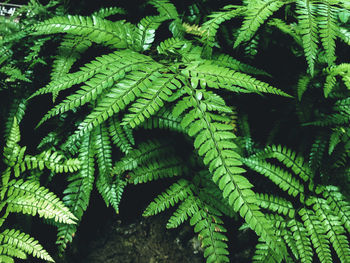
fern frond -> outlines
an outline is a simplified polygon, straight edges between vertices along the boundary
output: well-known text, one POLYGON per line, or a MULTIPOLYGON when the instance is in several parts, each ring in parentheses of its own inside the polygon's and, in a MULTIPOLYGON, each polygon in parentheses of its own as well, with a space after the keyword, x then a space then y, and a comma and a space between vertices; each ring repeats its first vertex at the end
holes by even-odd
POLYGON ((300 261, 303 263, 312 263, 312 258, 313 254, 310 240, 308 237, 307 231, 303 225, 303 224, 298 221, 297 220, 293 219, 288 222, 288 226, 292 232, 293 233, 293 237, 297 247, 299 256, 300 256, 300 261))
POLYGON ((288 216, 291 218, 293 218, 295 214, 295 211, 293 207, 292 203, 282 198, 277 197, 273 195, 263 194, 257 194, 256 196, 257 200, 257 204, 261 207, 265 209, 267 209, 273 212, 276 212, 283 215, 288 216))
POLYGON ((311 77, 308 75, 303 75, 299 78, 297 86, 297 93, 299 101, 301 101, 301 99, 304 93, 307 89, 311 81, 311 77))
POLYGON ((123 126, 122 127, 121 122, 115 115, 110 118, 109 119, 109 133, 112 141, 123 153, 128 154, 128 152, 132 149, 132 145, 134 144, 128 137, 125 130, 129 128, 127 126, 123 126))
POLYGON ((302 208, 299 212, 299 214, 304 223, 305 226, 312 243, 316 251, 321 263, 323 263, 332 262, 332 258, 331 253, 329 240, 327 238, 325 234, 325 232, 321 222, 317 216, 312 211, 305 208, 302 208))
POLYGON ((275 12, 283 6, 286 2, 279 0, 253 0, 255 1, 250 1, 245 12, 245 17, 242 26, 234 44, 234 48, 238 47, 241 43, 250 40, 262 24, 275 12))
POLYGON ((314 72, 314 66, 317 54, 318 38, 317 34, 318 30, 316 15, 316 5, 314 2, 307 0, 299 0, 295 3, 297 4, 297 9, 296 11, 298 15, 298 19, 300 28, 300 33, 302 36, 303 45, 304 51, 310 72, 310 75, 313 76, 314 72))
MULTIPOLYGON (((239 212, 242 218, 244 218, 251 228, 269 244, 275 250, 284 251, 277 249, 278 245, 275 237, 268 225, 264 223, 264 216, 255 204, 255 193, 251 190, 252 186, 246 178, 240 175, 245 170, 240 167, 241 163, 239 160, 240 156, 235 150, 237 146, 232 142, 235 137, 232 131, 233 127, 224 122, 229 120, 223 116, 219 116, 209 111, 220 108, 220 112, 231 112, 231 110, 225 105, 220 97, 216 96, 215 100, 211 97, 209 92, 200 93, 201 95, 192 88, 188 91, 191 99, 189 105, 195 108, 189 111, 183 118, 182 125, 185 130, 188 126, 188 135, 195 137, 194 145, 197 150, 199 155, 203 157, 204 164, 208 166, 214 181, 219 187, 223 191, 223 195, 234 209, 234 211, 239 212)), ((180 115, 183 111, 177 112, 175 107, 174 116, 180 115)))
POLYGON ((147 207, 143 213, 143 216, 150 216, 158 214, 181 201, 187 200, 187 198, 193 195, 192 192, 190 185, 190 182, 184 179, 180 179, 169 187, 168 187, 166 191, 156 197, 147 207))
POLYGON ((154 41, 155 37, 155 32, 161 24, 165 19, 165 17, 157 16, 149 16, 145 17, 138 23, 136 33, 135 31, 134 43, 135 41, 136 50, 141 51, 145 51, 149 49, 154 41))
POLYGON ((199 203, 200 210, 195 213, 191 218, 190 223, 194 228, 194 232, 198 233, 198 237, 201 241, 201 245, 204 249, 204 255, 207 263, 220 262, 229 262, 227 247, 226 241, 228 240, 226 236, 222 233, 227 231, 223 226, 222 220, 218 217, 219 213, 212 208, 199 203))
MULTIPOLYGON (((0 245, 0 254, 1 256, 8 255, 10 259, 10 256, 13 263, 14 262, 12 258, 17 257, 15 258, 23 259, 27 259, 27 255, 21 250, 14 246, 7 244, 2 244, 4 245, 0 245)), ((1 259, 0 258, 0 262, 7 262, 5 261, 1 261, 1 259)))
POLYGON ((61 77, 62 77, 70 71, 71 67, 77 59, 79 59, 81 54, 85 52, 90 45, 91 47, 91 41, 82 36, 78 37, 69 35, 66 35, 60 45, 58 49, 58 55, 56 56, 52 66, 51 77, 52 81, 61 77))
POLYGON ((48 112, 46 114, 39 123, 38 126, 39 126, 48 119, 65 112, 76 108, 88 103, 93 100, 96 100, 99 95, 105 90, 109 88, 114 85, 117 80, 123 78, 128 71, 135 70, 142 66, 147 66, 148 57, 140 55, 134 52, 128 50, 126 51, 122 51, 118 53, 118 63, 109 64, 108 68, 104 71, 97 74, 92 78, 84 83, 86 84, 80 88, 76 93, 69 96, 60 103, 53 108, 48 112), (129 56, 126 62, 125 60, 125 56, 129 56))
POLYGON ((58 249, 60 252, 61 254, 67 248, 67 244, 72 242, 74 237, 77 230, 77 225, 69 224, 66 224, 58 226, 57 233, 57 237, 56 244, 58 245, 58 249))
POLYGON ((69 183, 67 187, 64 191, 64 195, 63 200, 64 203, 76 217, 80 220, 84 212, 88 206, 90 198, 90 194, 92 190, 94 179, 94 163, 93 158, 95 154, 91 139, 91 135, 87 133, 82 139, 82 143, 79 150, 79 159, 81 163, 81 167, 78 173, 72 175, 67 178, 69 183))
POLYGON ((119 60, 123 58, 119 54, 119 51, 98 57, 93 61, 86 64, 82 67, 76 73, 67 74, 62 77, 51 82, 47 85, 34 93, 28 98, 28 100, 36 96, 51 93, 57 94, 59 92, 63 90, 68 89, 75 85, 82 83, 86 81, 95 75, 106 71, 109 65, 114 63, 118 63, 119 60))
POLYGON ((299 175, 301 179, 305 181, 310 180, 308 179, 312 177, 312 173, 309 168, 306 164, 303 157, 302 156, 297 154, 293 151, 292 150, 287 148, 280 145, 272 145, 267 147, 262 151, 250 157, 259 159, 264 160, 268 158, 275 158, 281 162, 287 167, 291 169, 295 174, 299 175))
POLYGON ((153 162, 149 162, 145 165, 139 166, 133 170, 128 174, 130 183, 131 182, 134 184, 145 183, 149 181, 153 181, 158 179, 172 177, 181 175, 187 172, 187 168, 180 159, 174 158, 169 159, 163 158, 160 160, 156 160, 153 162))
MULTIPOLYGON (((87 134, 83 136, 81 145, 79 149, 79 158, 81 165, 79 172, 68 177, 68 181, 69 183, 63 193, 64 195, 63 199, 62 199, 64 203, 77 218, 79 222, 82 217, 84 212, 87 208, 90 200, 90 196, 95 178, 94 175, 95 168, 94 165, 94 157, 95 153, 94 148, 92 141, 91 134, 87 134)), ((58 246, 61 252, 65 250, 68 243, 72 242, 75 233, 77 229, 77 225, 68 225, 64 224, 58 226, 57 235, 57 239, 56 243, 58 246)))
POLYGON ((9 212, 14 212, 33 215, 33 216, 37 214, 41 217, 49 219, 53 218, 55 221, 74 225, 76 218, 62 202, 58 197, 47 189, 41 186, 37 182, 18 180, 11 180, 9 184, 7 192, 6 202, 9 206, 7 208, 9 212))
POLYGON ((336 15, 337 11, 335 7, 331 5, 331 1, 327 0, 317 5, 318 23, 321 40, 323 46, 325 51, 328 65, 332 65, 336 60, 335 51, 336 46, 335 41, 337 34, 338 27, 336 23, 336 15))
POLYGON ((133 104, 129 108, 130 113, 126 114, 123 120, 122 125, 128 125, 133 128, 138 125, 142 123, 145 119, 153 115, 163 106, 165 101, 171 96, 174 90, 178 89, 182 86, 181 82, 177 79, 175 74, 161 74, 158 72, 152 75, 150 85, 133 104))
POLYGON ((201 85, 205 88, 206 84, 207 85, 212 88, 222 88, 227 89, 231 91, 237 92, 238 91, 260 93, 270 93, 278 95, 288 97, 292 97, 284 92, 264 82, 258 80, 248 75, 231 70, 227 68, 221 67, 211 63, 207 62, 199 65, 194 64, 189 66, 183 70, 183 74, 187 76, 200 82, 201 85))
POLYGON ((232 69, 233 70, 242 72, 247 74, 260 75, 270 76, 270 74, 269 74, 263 70, 259 69, 247 64, 243 63, 238 60, 235 59, 229 55, 223 54, 218 55, 214 56, 212 61, 217 65, 232 69))
POLYGON ((253 258, 252 259, 253 261, 251 262, 256 263, 280 263, 281 261, 282 260, 275 256, 275 254, 269 247, 266 243, 261 240, 260 241, 256 246, 253 258))
POLYGON ((328 185, 330 186, 325 187, 322 193, 324 197, 327 201, 327 203, 330 209, 337 215, 338 215, 342 223, 349 233, 350 233, 350 204, 341 193, 337 187, 328 185))
POLYGON ((137 148, 132 149, 127 155, 114 164, 112 171, 112 174, 118 175, 118 176, 122 175, 126 171, 133 170, 140 165, 148 162, 154 159, 168 156, 174 152, 169 142, 163 142, 156 140, 152 140, 140 144, 137 148))
POLYGON ((85 37, 91 41, 96 43, 114 47, 115 48, 129 48, 131 33, 134 28, 131 24, 121 20, 121 21, 114 22, 95 16, 88 17, 67 15, 69 16, 55 17, 51 18, 32 27, 36 34, 52 34, 65 32, 66 33, 85 37))
POLYGON ((38 242, 38 241, 26 234, 18 230, 11 229, 7 229, 0 233, 0 243, 3 244, 7 244, 16 248, 28 254, 33 255, 33 256, 47 261, 54 262, 54 261, 50 255, 43 248, 38 242))
POLYGON ((350 248, 349 243, 346 236, 346 232, 343 226, 339 217, 335 215, 328 205, 324 199, 319 198, 315 198, 309 203, 313 204, 313 208, 316 213, 317 217, 321 220, 324 230, 325 229, 327 237, 330 241, 337 255, 342 263, 349 262, 350 260, 350 248))
POLYGON ((5 65, 0 68, 0 73, 6 74, 9 77, 5 80, 8 82, 14 82, 19 80, 22 81, 27 82, 31 82, 31 80, 27 78, 25 74, 21 72, 22 71, 18 68, 13 66, 5 65))
POLYGON ((10 134, 11 129, 13 125, 14 119, 15 117, 17 123, 21 122, 22 119, 25 113, 26 107, 27 105, 26 100, 22 99, 15 99, 11 104, 9 111, 7 120, 5 124, 4 135, 5 140, 7 140, 7 139, 10 134))
POLYGON ((116 7, 104 7, 92 13, 92 16, 96 16, 98 17, 105 18, 114 15, 118 14, 122 14, 122 15, 126 14, 126 10, 122 9, 124 8, 116 7))
POLYGON ((170 1, 166 0, 152 0, 147 2, 152 5, 156 8, 159 13, 160 16, 164 16, 167 19, 177 19, 179 16, 175 6, 170 1))
POLYGON ((205 32, 202 28, 201 26, 195 24, 193 25, 189 24, 185 22, 183 23, 182 24, 182 25, 184 29, 187 34, 190 34, 198 36, 203 36, 203 35, 205 32))
POLYGON ((160 43, 157 47, 157 50, 159 54, 167 54, 171 53, 175 54, 179 52, 178 50, 180 50, 191 45, 191 42, 179 38, 173 37, 172 38, 168 38, 160 43))
MULTIPOLYGON (((145 92, 149 85, 151 76, 160 70, 161 66, 155 63, 147 65, 143 62, 138 62, 134 63, 130 63, 130 67, 139 68, 138 70, 133 71, 120 81, 113 87, 109 91, 97 104, 93 111, 91 112, 79 126, 76 134, 80 136, 86 132, 90 131, 96 126, 100 124, 116 113, 122 110, 130 103, 140 96, 141 93, 145 92), (140 69, 142 65, 144 68, 140 69)), ((132 59, 127 58, 129 63, 132 59)))
POLYGON ((293 175, 281 168, 265 161, 251 159, 247 159, 247 158, 242 160, 244 164, 253 170, 267 177, 274 183, 279 186, 282 190, 286 191, 291 195, 295 197, 300 194, 300 198, 303 199, 304 195, 304 186, 300 182, 300 181, 293 177, 293 175))
POLYGON ((344 42, 348 45, 350 45, 350 31, 343 27, 339 27, 337 32, 336 32, 338 37, 344 42))
POLYGON ((226 7, 223 11, 219 12, 215 12, 211 14, 207 17, 210 19, 201 25, 201 29, 204 33, 202 35, 202 41, 206 44, 211 48, 215 46, 216 42, 216 35, 219 28, 222 23, 240 15, 243 9, 243 7, 230 5, 226 7))
POLYGON ((325 154, 328 143, 327 138, 328 140, 328 135, 322 134, 320 135, 318 135, 315 140, 311 147, 309 158, 309 167, 313 170, 311 171, 316 171, 316 170, 321 168, 321 165, 324 160, 324 154, 325 154))
POLYGON ((172 115, 172 109, 166 108, 168 107, 163 107, 162 109, 158 111, 155 115, 148 119, 143 122, 143 128, 148 129, 155 129, 157 128, 162 129, 166 129, 179 132, 183 132, 183 129, 181 125, 181 119, 177 118, 172 115))
POLYGON ((197 212, 198 212, 198 206, 196 202, 196 198, 195 197, 190 195, 191 196, 187 196, 185 200, 181 200, 182 202, 178 207, 171 217, 169 219, 166 226, 168 228, 176 228, 184 222, 190 218, 197 212))
POLYGON ((65 156, 60 154, 57 152, 53 152, 50 150, 42 152, 38 155, 34 156, 26 155, 24 158, 24 163, 19 164, 21 172, 28 170, 37 168, 42 171, 45 167, 50 170, 56 173, 73 172, 77 171, 80 167, 80 163, 78 159, 65 159, 65 156))

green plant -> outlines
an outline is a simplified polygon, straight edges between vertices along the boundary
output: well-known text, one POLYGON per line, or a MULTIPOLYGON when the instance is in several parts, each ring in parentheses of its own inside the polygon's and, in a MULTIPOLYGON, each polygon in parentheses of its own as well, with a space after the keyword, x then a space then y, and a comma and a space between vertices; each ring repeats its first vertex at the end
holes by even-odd
MULTIPOLYGON (((316 254, 320 262, 331 262, 336 256, 342 262, 350 262, 350 250, 348 242, 350 206, 346 194, 348 184, 341 185, 336 181, 349 182, 348 98, 349 78, 349 64, 344 59, 348 51, 350 6, 347 1, 335 0, 253 0, 234 5, 229 3, 217 12, 212 1, 192 1, 187 5, 163 0, 145 2, 155 12, 135 18, 132 10, 115 7, 101 9, 88 16, 63 14, 26 25, 26 35, 43 49, 46 41, 59 41, 58 52, 53 60, 49 83, 40 89, 32 88, 27 104, 50 94, 55 104, 38 123, 39 128, 50 122, 57 128, 43 138, 38 148, 50 153, 49 149, 58 150, 68 159, 78 155, 81 170, 69 177, 63 200, 79 222, 88 206, 94 184, 105 202, 118 212, 123 191, 127 184, 145 183, 159 179, 177 176, 178 180, 157 197, 145 210, 144 216, 154 215, 180 202, 166 226, 173 229, 189 219, 200 239, 207 262, 230 262, 223 218, 243 219, 245 227, 253 230, 260 237, 253 258, 253 262, 312 262, 316 254), (268 137, 264 138, 258 114, 245 104, 259 102, 256 93, 264 100, 279 101, 278 107, 261 115, 265 119, 276 117, 276 121, 266 121, 268 137), (159 129, 181 134, 186 157, 160 133, 159 129), (283 60, 274 60, 267 66, 275 50, 290 60, 290 68, 282 70, 283 60), (155 135, 149 141, 137 135, 140 130, 153 130, 155 135), (260 187, 252 188, 260 183, 268 185, 266 193, 258 194, 260 187), (285 147, 276 144, 296 145, 299 155, 285 147), (261 180, 253 171, 265 176, 268 180, 261 180), (81 54, 88 54, 91 59, 85 60, 81 54), (117 148, 119 153, 111 154, 117 148), (332 256, 331 244, 335 252, 332 256)), ((72 239, 78 225, 59 225, 58 243, 62 251, 72 239)), ((0 58, 0 62, 6 60, 6 52, 0 58)))

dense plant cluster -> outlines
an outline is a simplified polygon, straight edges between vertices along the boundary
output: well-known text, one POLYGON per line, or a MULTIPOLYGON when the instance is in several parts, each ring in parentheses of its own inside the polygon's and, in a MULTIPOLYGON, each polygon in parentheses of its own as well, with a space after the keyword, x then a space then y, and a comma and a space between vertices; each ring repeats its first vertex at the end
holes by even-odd
MULTIPOLYGON (((231 262, 227 243, 236 238, 225 234, 227 230, 226 219, 243 222, 241 229, 250 229, 256 233, 257 243, 251 262, 350 262, 349 234, 350 230, 349 176, 350 166, 350 102, 350 64, 346 60, 350 43, 350 3, 345 0, 264 0, 223 1, 219 9, 216 1, 205 0, 181 1, 156 0, 144 1, 135 9, 121 2, 121 6, 98 7, 89 14, 65 1, 49 1, 48 5, 32 0, 10 17, 0 17, 0 86, 4 142, 1 187, 1 205, 0 262, 14 262, 13 258, 26 258, 27 253, 52 262, 51 256, 28 234, 12 229, 7 219, 9 213, 37 214, 58 226, 57 244, 62 254, 73 239, 90 201, 91 192, 95 187, 106 204, 118 212, 124 189, 131 184, 150 183, 156 180, 171 180, 172 184, 161 192, 144 211, 144 216, 155 215, 171 207, 177 206, 167 224, 167 228, 176 228, 187 220, 198 235, 207 262, 231 262), (21 122, 27 117, 34 121, 41 140, 35 145, 20 146, 21 122), (66 185, 59 198, 47 188, 59 173, 65 173, 66 185), (44 104, 43 108, 33 110, 35 104, 44 104), (26 154, 27 146, 37 155, 26 154), (43 109, 50 99, 49 110, 43 109)), ((25 134, 35 134, 34 130, 25 129, 25 134)))

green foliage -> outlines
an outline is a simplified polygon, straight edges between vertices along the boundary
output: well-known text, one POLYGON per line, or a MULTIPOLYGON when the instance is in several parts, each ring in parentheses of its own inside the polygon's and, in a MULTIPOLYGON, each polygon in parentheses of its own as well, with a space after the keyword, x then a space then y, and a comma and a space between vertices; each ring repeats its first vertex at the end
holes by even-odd
MULTIPOLYGON (((130 184, 148 184, 156 180, 170 181, 171 185, 162 191, 144 211, 144 216, 151 216, 175 206, 166 228, 176 228, 187 220, 198 235, 207 262, 231 262, 230 243, 234 238, 225 233, 230 225, 225 222, 238 221, 259 236, 252 262, 315 262, 350 261, 349 233, 350 211, 349 197, 350 145, 349 109, 350 69, 347 57, 350 41, 349 27, 350 7, 346 0, 255 0, 218 7, 215 1, 151 1, 137 7, 104 7, 92 11, 91 15, 81 15, 78 9, 66 10, 59 0, 45 6, 38 1, 31 1, 13 17, 0 19, 0 71, 1 117, 4 124, 4 167, 1 178, 1 227, 12 212, 52 219, 58 225, 57 244, 62 254, 73 239, 88 207, 94 187, 107 205, 119 213, 119 206, 125 188, 130 184), (68 173, 62 200, 48 190, 48 186, 56 177, 56 173, 68 173), (29 156, 26 146, 20 146, 20 122, 26 114, 29 119, 24 122, 28 149, 39 153, 29 156), (32 123, 38 119, 39 143, 28 140, 32 133, 32 123), (47 102, 47 94, 52 95, 52 105, 33 111, 33 104, 47 102), (293 145, 299 154, 282 145, 293 145), (43 178, 44 171, 51 173, 43 178)), ((0 233, 0 261, 14 262, 13 257, 25 259, 27 254, 49 261, 53 260, 37 242, 26 234, 9 228, 0 233)))

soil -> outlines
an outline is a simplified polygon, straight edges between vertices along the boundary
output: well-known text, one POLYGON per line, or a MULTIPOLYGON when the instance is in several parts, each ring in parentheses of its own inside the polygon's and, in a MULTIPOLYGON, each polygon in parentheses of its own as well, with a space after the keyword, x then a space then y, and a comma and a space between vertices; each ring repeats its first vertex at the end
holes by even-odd
MULTIPOLYGON (((87 241, 87 244, 81 245, 67 253, 69 254, 63 261, 71 263, 85 262, 88 263, 177 263, 181 262, 186 263, 199 263, 204 262, 203 256, 199 242, 191 227, 186 225, 174 230, 167 230, 165 227, 167 218, 163 215, 160 215, 149 218, 140 218, 131 223, 126 223, 115 217, 102 229, 99 232, 93 240, 87 241)), ((81 239, 79 243, 85 243, 81 239)))
POLYGON ((78 229, 72 245, 67 249, 65 258, 55 258, 57 263, 162 263, 201 263, 205 262, 201 248, 197 236, 194 232, 192 227, 185 223, 175 229, 166 229, 166 224, 173 211, 168 210, 158 215, 150 217, 143 217, 142 213, 145 207, 154 197, 143 192, 143 188, 136 188, 133 191, 144 194, 149 197, 142 200, 138 198, 130 199, 126 198, 122 201, 120 214, 118 216, 112 208, 107 209, 102 201, 98 198, 94 200, 94 205, 87 210, 82 222, 78 229))

